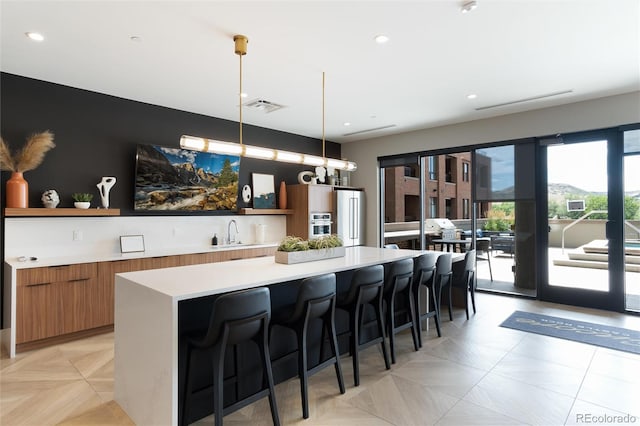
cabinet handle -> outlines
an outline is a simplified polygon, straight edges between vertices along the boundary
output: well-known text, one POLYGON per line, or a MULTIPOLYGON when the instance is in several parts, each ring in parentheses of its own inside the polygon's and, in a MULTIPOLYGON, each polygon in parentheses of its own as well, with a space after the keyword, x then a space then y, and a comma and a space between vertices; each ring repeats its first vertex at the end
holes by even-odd
POLYGON ((52 284, 52 282, 47 282, 45 283, 28 284, 24 287, 32 287, 48 285, 52 284))
POLYGON ((69 280, 69 282, 76 282, 87 281, 91 278, 79 278, 75 279, 69 280))

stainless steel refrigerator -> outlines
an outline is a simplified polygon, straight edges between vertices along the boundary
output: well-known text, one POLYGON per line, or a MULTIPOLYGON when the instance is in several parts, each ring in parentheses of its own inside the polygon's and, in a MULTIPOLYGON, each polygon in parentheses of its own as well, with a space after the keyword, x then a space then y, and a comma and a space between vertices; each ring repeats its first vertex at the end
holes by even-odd
POLYGON ((364 245, 365 239, 365 192, 359 190, 335 188, 334 192, 333 207, 334 232, 343 240, 344 246, 353 246, 364 245))

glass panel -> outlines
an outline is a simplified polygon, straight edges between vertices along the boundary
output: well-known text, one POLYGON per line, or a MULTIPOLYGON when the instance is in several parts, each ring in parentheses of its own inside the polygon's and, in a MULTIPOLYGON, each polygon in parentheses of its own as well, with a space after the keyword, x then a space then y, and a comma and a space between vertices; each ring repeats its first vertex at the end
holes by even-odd
POLYGON ((476 200, 511 200, 515 199, 514 171, 515 167, 514 145, 495 147, 476 150, 475 165, 477 171, 476 196, 476 200))
POLYGON ((628 154, 629 153, 640 153, 640 129, 637 130, 627 131, 624 134, 624 152, 628 154))
POLYGON ((429 180, 436 180, 437 178, 437 158, 434 156, 429 156, 428 159, 428 166, 429 180))
MULTIPOLYGON (((640 155, 629 155, 624 158, 624 184, 625 198, 624 202, 625 222, 625 293, 626 309, 632 311, 640 311, 640 155)), ((626 134, 631 132, 625 132, 625 142, 627 141, 626 134)))
POLYGON ((419 173, 419 165, 415 164, 383 168, 384 178, 384 244, 396 244, 401 248, 419 248, 419 238, 420 199, 419 188, 420 184, 419 173))
POLYGON ((491 291, 532 296, 536 295, 537 278, 535 247, 535 229, 536 225, 535 208, 535 197, 532 190, 535 179, 535 143, 524 142, 513 145, 482 149, 476 152, 474 165, 477 178, 475 207, 478 239, 477 244, 478 251, 485 243, 489 246, 488 254, 480 253, 478 258, 486 261, 477 263, 478 288, 491 291))
POLYGON ((548 209, 549 231, 549 285, 586 289, 605 292, 609 292, 608 263, 608 243, 605 229, 608 216, 608 208, 607 141, 599 141, 549 146, 547 150, 548 209))

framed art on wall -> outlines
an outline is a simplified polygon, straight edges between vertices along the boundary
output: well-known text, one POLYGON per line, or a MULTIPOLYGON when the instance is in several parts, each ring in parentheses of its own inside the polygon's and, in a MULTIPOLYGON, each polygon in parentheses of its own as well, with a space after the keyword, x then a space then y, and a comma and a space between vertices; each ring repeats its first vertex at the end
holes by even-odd
POLYGON ((211 210, 237 210, 237 205, 240 156, 219 154, 150 145, 137 145, 134 210, 206 211, 211 210))
POLYGON ((276 205, 276 201, 274 180, 274 176, 269 174, 252 173, 253 191, 253 207, 256 209, 275 209, 276 205))

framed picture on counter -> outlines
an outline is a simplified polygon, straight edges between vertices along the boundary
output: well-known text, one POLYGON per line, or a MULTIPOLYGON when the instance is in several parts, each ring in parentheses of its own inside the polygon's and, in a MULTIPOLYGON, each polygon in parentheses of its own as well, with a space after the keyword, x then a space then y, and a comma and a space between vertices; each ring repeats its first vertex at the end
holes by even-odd
POLYGON ((128 235, 124 236, 120 236, 120 241, 121 253, 144 252, 145 250, 144 239, 144 235, 128 235))

